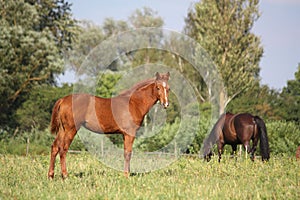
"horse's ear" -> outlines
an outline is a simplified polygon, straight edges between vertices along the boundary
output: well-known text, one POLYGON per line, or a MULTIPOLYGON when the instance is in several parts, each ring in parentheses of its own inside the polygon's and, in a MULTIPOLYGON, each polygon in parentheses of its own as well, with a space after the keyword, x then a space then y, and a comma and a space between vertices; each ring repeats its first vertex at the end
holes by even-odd
POLYGON ((170 72, 166 72, 168 73, 166 74, 169 81, 170 77, 170 72))
POLYGON ((155 74, 156 78, 156 80, 159 80, 161 77, 162 76, 158 73, 160 72, 156 72, 155 74))

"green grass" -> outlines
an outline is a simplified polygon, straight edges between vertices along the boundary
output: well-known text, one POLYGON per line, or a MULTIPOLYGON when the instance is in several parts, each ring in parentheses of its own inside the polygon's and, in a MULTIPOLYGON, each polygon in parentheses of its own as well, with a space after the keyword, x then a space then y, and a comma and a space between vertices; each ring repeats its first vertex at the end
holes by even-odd
POLYGON ((59 162, 57 158, 56 174, 55 178, 51 181, 47 179, 47 174, 49 162, 49 156, 32 156, 26 157, 0 154, 0 199, 300 199, 300 163, 293 158, 287 157, 272 157, 268 163, 264 163, 258 160, 254 162, 240 158, 236 160, 224 157, 219 164, 216 157, 209 163, 203 161, 197 158, 181 158, 168 167, 163 169, 148 173, 135 174, 127 179, 123 176, 123 173, 107 167, 87 153, 75 155, 68 154, 67 161, 67 165, 69 173, 69 177, 64 181, 60 178, 60 171, 59 162))

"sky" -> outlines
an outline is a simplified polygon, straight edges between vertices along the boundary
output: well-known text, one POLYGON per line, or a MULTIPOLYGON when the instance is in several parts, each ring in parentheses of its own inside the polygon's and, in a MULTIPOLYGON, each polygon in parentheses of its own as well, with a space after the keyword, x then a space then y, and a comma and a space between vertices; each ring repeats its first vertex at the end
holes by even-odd
MULTIPOLYGON (((256 21, 252 30, 254 34, 260 37, 264 50, 264 54, 260 63, 261 70, 260 74, 261 78, 261 83, 265 84, 274 89, 279 90, 286 86, 288 80, 296 79, 294 75, 300 62, 300 0, 261 0, 259 7, 261 14, 260 18, 256 21)), ((185 24, 184 19, 187 15, 188 11, 196 1, 188 0, 114 0, 67 0, 72 4, 72 9, 73 17, 79 20, 89 20, 98 25, 102 25, 103 21, 107 18, 112 18, 116 20, 127 20, 130 15, 137 9, 148 7, 153 9, 164 21, 164 28, 180 32, 182 31, 185 24)), ((65 75, 62 81, 70 81, 65 75)))

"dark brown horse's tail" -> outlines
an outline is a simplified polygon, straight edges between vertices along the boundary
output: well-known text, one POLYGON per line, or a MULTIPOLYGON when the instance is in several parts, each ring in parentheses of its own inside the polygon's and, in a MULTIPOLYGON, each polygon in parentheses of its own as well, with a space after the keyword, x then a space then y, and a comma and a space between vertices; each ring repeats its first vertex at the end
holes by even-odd
POLYGON ((51 133, 55 135, 58 132, 60 124, 59 114, 60 106, 63 100, 64 99, 60 99, 58 100, 57 100, 53 108, 52 112, 50 128, 51 133))
POLYGON ((267 133, 267 130, 264 122, 260 117, 256 116, 255 115, 254 119, 257 125, 259 136, 260 134, 260 150, 262 158, 262 161, 268 161, 270 157, 269 145, 267 133))

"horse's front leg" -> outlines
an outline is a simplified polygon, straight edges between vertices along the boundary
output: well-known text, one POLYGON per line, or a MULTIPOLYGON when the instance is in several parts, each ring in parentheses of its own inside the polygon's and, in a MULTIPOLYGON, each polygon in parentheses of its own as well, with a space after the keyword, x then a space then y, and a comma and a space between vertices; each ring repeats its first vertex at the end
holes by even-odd
POLYGON ((124 135, 124 173, 125 177, 127 177, 128 178, 130 174, 130 163, 132 152, 132 147, 135 137, 131 135, 125 134, 124 135))
POLYGON ((222 161, 221 160, 221 157, 224 151, 224 144, 220 142, 219 141, 217 145, 218 149, 218 157, 219 155, 218 162, 222 161))
POLYGON ((237 158, 236 156, 237 146, 238 145, 234 144, 230 146, 232 147, 231 157, 234 158, 234 157, 237 158))

